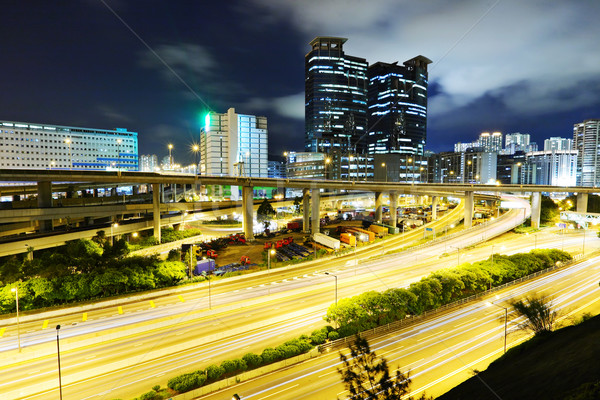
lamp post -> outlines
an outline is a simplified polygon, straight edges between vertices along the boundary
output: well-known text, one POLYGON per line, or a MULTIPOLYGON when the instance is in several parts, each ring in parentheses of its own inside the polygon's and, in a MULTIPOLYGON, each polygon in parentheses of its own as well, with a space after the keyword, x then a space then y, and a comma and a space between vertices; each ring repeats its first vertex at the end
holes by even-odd
POLYGON ((324 175, 324 179, 327 180, 328 178, 328 166, 331 162, 331 158, 327 157, 326 157, 324 161, 324 170, 325 174, 324 175))
POLYGON ((16 286, 10 290, 12 291, 10 292, 14 292, 16 297, 16 303, 17 323, 17 327, 18 347, 18 351, 21 352, 20 331, 19 310, 19 303, 18 286, 16 286))
POLYGON ((198 164, 199 166, 198 155, 199 149, 200 149, 198 144, 194 144, 192 147, 192 151, 194 152, 195 156, 195 171, 197 175, 199 173, 199 169, 198 164))
POLYGON ((387 166, 385 162, 383 162, 382 164, 381 162, 381 167, 384 168, 385 168, 385 182, 389 181, 388 180, 388 171, 387 166))
POLYGON ((114 239, 113 228, 117 228, 119 226, 118 223, 113 223, 115 224, 111 224, 111 246, 114 246, 114 239))
POLYGON ((65 142, 68 146, 68 151, 70 163, 69 166, 69 170, 73 169, 72 168, 72 163, 71 146, 71 139, 66 137, 65 142))
POLYGON ((268 291, 268 295, 270 295, 270 277, 271 261, 271 257, 276 254, 276 250, 272 248, 268 250, 268 280, 269 282, 267 284, 268 291))
POLYGON ((57 341, 57 351, 58 367, 59 387, 59 395, 60 400, 62 400, 62 388, 61 375, 60 356, 59 335, 60 325, 56 325, 57 341))
POLYGON ((499 305, 491 302, 486 302, 486 305, 489 306, 493 305, 503 309, 505 310, 505 323, 504 342, 504 353, 506 353, 507 333, 507 324, 508 308, 499 305))
POLYGON ((173 144, 168 144, 169 156, 169 169, 173 168, 172 167, 173 162, 172 158, 172 154, 173 144))
POLYGON ((460 248, 456 246, 449 246, 447 247, 455 248, 457 251, 457 266, 460 265, 460 248))
POLYGON ((337 306, 338 300, 337 302, 338 296, 338 279, 337 275, 332 274, 328 272, 324 272, 324 274, 331 276, 335 278, 335 303, 337 306))

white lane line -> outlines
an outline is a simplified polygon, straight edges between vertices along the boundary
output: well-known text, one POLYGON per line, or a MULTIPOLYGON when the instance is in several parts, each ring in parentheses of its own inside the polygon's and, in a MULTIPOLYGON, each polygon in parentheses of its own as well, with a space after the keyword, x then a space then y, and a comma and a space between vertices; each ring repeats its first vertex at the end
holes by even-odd
POLYGON ((438 332, 437 332, 425 337, 417 339, 417 341, 419 341, 427 339, 438 335, 444 332, 443 330, 438 332))

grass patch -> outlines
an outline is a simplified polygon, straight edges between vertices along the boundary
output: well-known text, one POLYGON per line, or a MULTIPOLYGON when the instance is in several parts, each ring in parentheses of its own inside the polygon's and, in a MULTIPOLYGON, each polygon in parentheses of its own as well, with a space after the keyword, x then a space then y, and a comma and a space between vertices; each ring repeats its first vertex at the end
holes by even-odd
POLYGON ((596 316, 576 325, 566 327, 545 335, 534 338, 510 349, 506 354, 492 363, 486 370, 479 373, 477 377, 471 378, 438 398, 444 400, 501 398, 505 400, 528 399, 564 399, 568 397, 587 399, 587 397, 577 397, 577 390, 591 391, 596 390, 600 375, 600 342, 598 334, 600 330, 600 316, 596 316), (497 394, 491 393, 490 388, 497 394))

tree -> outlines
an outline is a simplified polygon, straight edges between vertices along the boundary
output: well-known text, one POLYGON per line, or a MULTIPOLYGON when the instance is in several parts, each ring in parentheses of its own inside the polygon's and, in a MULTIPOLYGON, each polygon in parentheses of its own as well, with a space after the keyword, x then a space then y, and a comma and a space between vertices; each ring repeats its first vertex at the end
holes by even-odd
POLYGON ((539 295, 535 295, 516 301, 509 302, 510 304, 520 316, 526 317, 526 321, 519 325, 521 329, 532 331, 535 335, 538 335, 550 332, 554 329, 557 316, 557 312, 551 309, 551 301, 539 295))
POLYGON ((270 222, 272 218, 276 213, 269 201, 265 198, 259 207, 257 211, 257 220, 263 223, 265 231, 268 229, 270 222))
POLYGON ((293 213, 297 215, 301 213, 302 210, 301 209, 302 199, 298 196, 297 195, 294 199, 293 206, 293 213))
MULTIPOLYGON (((390 376, 386 359, 382 357, 378 357, 370 348, 366 339, 356 335, 355 341, 349 345, 350 353, 349 357, 340 352, 340 359, 343 364, 343 368, 337 368, 340 374, 345 387, 349 393, 348 398, 355 400, 399 400, 408 394, 411 381, 408 373, 404 374, 398 369, 394 377, 390 376)), ((420 398, 425 399, 424 395, 420 398)))

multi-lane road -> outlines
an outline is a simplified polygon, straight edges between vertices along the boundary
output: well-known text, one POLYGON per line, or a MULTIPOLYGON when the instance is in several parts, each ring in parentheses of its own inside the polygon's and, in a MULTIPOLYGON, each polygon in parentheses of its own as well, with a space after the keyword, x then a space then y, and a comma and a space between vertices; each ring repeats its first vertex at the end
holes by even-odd
MULTIPOLYGON (((357 257, 326 261, 317 267, 273 271, 242 278, 219 282, 211 288, 211 310, 208 309, 207 286, 198 286, 192 291, 175 292, 163 297, 122 305, 89 312, 84 323, 82 314, 53 318, 43 330, 44 321, 36 321, 23 328, 22 343, 26 346, 21 354, 9 349, 15 345, 14 332, 7 332, 0 341, 4 361, 0 369, 4 378, 0 384, 0 391, 8 399, 24 398, 43 399, 56 397, 58 383, 56 361, 56 323, 61 323, 61 359, 64 398, 91 399, 133 398, 156 384, 164 385, 169 378, 182 372, 207 366, 227 358, 238 357, 249 351, 259 352, 265 347, 274 345, 323 325, 322 316, 335 297, 333 277, 322 274, 326 270, 338 275, 338 297, 350 296, 366 290, 379 290, 406 285, 433 270, 463 262, 486 258, 491 254, 491 244, 472 250, 464 249, 471 244, 494 236, 494 230, 502 231, 511 218, 522 218, 522 213, 515 212, 496 224, 466 233, 459 238, 437 243, 406 253, 391 254, 373 259, 373 254, 361 254, 357 257)), ((574 251, 583 244, 581 237, 571 235, 560 237, 553 234, 538 234, 534 241, 523 242, 522 237, 494 244, 494 252, 507 254, 532 248, 552 246, 574 251)), ((374 247, 370 252, 393 251, 392 244, 384 248, 374 247)), ((585 248, 590 251, 596 240, 588 236, 585 248)))

